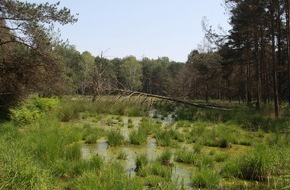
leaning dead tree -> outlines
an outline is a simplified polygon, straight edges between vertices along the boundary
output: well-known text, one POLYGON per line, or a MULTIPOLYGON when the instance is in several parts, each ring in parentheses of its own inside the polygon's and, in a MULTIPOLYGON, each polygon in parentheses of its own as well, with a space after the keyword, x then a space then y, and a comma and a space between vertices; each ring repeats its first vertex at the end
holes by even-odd
POLYGON ((193 102, 179 99, 171 97, 164 96, 146 93, 135 91, 119 89, 110 89, 106 91, 110 93, 111 94, 116 94, 120 97, 124 96, 128 98, 134 97, 141 98, 139 99, 143 98, 144 99, 140 102, 143 103, 149 98, 153 98, 164 101, 168 101, 181 104, 188 105, 200 108, 209 109, 219 110, 224 111, 228 111, 232 110, 228 108, 223 106, 206 104, 193 102))

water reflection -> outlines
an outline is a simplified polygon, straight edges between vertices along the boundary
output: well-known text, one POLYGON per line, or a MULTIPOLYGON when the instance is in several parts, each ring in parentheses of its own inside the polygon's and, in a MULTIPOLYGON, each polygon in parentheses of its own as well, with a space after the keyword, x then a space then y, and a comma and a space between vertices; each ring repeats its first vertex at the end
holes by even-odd
MULTIPOLYGON (((151 162, 157 159, 165 149, 164 147, 160 147, 156 145, 156 139, 152 138, 148 139, 147 146, 133 146, 133 145, 117 147, 110 147, 105 139, 99 140, 95 145, 90 145, 84 144, 81 149, 82 153, 82 157, 85 159, 89 159, 94 155, 99 155, 103 158, 105 162, 109 162, 113 160, 117 160, 118 153, 122 152, 126 155, 126 159, 122 163, 124 164, 124 168, 128 175, 131 177, 136 175, 135 170, 136 166, 135 161, 138 155, 145 154, 147 155, 147 159, 151 162)), ((186 165, 175 163, 172 169, 172 181, 176 183, 180 187, 184 186, 187 190, 192 188, 190 177, 193 169, 186 165)))

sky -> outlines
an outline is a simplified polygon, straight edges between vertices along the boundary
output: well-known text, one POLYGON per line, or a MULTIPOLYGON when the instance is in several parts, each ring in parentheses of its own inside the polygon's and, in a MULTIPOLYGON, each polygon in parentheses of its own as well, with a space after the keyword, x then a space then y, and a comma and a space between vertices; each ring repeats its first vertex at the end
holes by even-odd
MULTIPOLYGON (((79 52, 88 51, 97 56, 104 52, 103 56, 109 59, 117 57, 121 58, 132 55, 139 59, 146 57, 153 59, 160 57, 169 57, 170 60, 181 62, 185 62, 189 53, 194 49, 197 49, 200 44, 203 44, 204 32, 201 24, 203 17, 207 18, 209 24, 216 28, 220 26, 229 31, 228 17, 223 5, 224 0, 85 0, 60 0, 60 6, 64 6, 70 9, 73 14, 77 14, 78 22, 72 25, 67 25, 60 27, 61 38, 69 41, 70 44, 74 45, 79 52)), ((30 2, 45 2, 45 0, 27 0, 30 2)), ((54 3, 58 1, 50 0, 47 2, 54 3)))

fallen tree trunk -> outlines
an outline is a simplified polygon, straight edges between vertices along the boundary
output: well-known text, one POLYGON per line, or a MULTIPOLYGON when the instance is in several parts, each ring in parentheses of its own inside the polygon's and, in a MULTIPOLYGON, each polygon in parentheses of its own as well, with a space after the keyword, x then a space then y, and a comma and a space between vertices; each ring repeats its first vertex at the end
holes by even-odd
POLYGON ((164 96, 152 94, 135 91, 125 90, 119 89, 117 89, 113 90, 108 90, 111 92, 115 92, 120 93, 127 94, 128 97, 131 97, 136 95, 140 96, 144 96, 145 98, 144 103, 146 99, 146 98, 150 97, 173 102, 183 104, 192 106, 200 108, 211 109, 225 111, 229 111, 232 109, 225 107, 216 105, 204 104, 196 103, 188 101, 175 98, 171 97, 164 96))

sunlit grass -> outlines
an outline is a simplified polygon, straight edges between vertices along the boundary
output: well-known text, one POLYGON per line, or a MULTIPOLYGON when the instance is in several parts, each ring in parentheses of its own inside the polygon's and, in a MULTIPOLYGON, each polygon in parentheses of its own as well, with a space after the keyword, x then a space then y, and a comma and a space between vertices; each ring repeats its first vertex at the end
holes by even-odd
MULTIPOLYGON (((262 118, 258 114, 252 115, 247 111, 238 116, 233 113, 219 113, 200 110, 193 121, 184 121, 180 120, 176 123, 164 125, 161 121, 155 120, 145 117, 136 119, 127 115, 141 116, 145 110, 136 106, 132 109, 123 103, 112 104, 112 100, 108 99, 109 103, 103 99, 95 104, 87 100, 61 100, 58 105, 34 121, 24 125, 14 124, 18 122, 8 122, 0 125, 0 188, 9 189, 142 189, 146 188, 169 189, 179 189, 172 181, 172 172, 180 163, 193 169, 191 176, 191 182, 197 188, 217 189, 222 187, 226 189, 245 188, 250 189, 251 185, 264 189, 281 189, 289 186, 290 178, 290 147, 289 122, 262 118), (113 154, 109 161, 102 157, 93 149, 90 158, 83 158, 81 150, 82 143, 93 144, 89 146, 96 147, 99 138, 108 140, 107 152, 113 154), (126 173, 124 165, 133 160, 135 175, 131 176, 126 173), (147 139, 154 139, 153 151, 148 154, 147 139), (133 149, 134 153, 124 151, 125 144, 127 149, 133 149), (130 144, 126 144, 124 136, 128 139, 130 144), (243 116, 247 119, 242 121, 243 116), (237 185, 233 185, 233 180, 237 185)), ((189 116, 187 112, 182 116, 189 116)))

